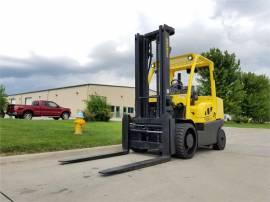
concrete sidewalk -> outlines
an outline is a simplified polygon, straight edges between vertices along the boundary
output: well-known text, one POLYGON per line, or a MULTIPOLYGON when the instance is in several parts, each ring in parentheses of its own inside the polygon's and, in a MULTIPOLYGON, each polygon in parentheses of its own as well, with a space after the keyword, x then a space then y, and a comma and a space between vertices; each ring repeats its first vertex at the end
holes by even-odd
MULTIPOLYGON (((120 202, 143 201, 147 202, 182 201, 219 201, 251 202, 258 201, 262 202, 270 200, 270 129, 253 129, 225 128, 227 135, 227 146, 225 151, 215 151, 208 149, 200 149, 192 160, 188 160, 174 159, 167 163, 123 174, 107 177, 103 177, 99 175, 98 171, 103 169, 151 158, 150 154, 144 155, 132 153, 128 155, 94 161, 68 165, 59 165, 58 160, 69 158, 76 156, 86 156, 120 150, 120 146, 115 146, 99 148, 46 153, 5 157, 0 157, 0 190, 14 201, 27 202, 58 202, 111 201, 120 202)), ((0 201, 10 201, 4 197, 0 193, 0 201)))

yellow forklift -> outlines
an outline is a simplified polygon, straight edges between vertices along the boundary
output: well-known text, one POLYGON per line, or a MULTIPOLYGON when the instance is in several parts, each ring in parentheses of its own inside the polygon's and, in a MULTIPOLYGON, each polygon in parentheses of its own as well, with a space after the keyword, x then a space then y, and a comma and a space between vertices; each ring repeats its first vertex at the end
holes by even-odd
POLYGON ((217 150, 224 150, 226 143, 226 138, 224 130, 222 128, 224 121, 223 103, 222 99, 216 96, 216 92, 214 76, 214 65, 212 61, 198 54, 192 53, 174 57, 170 57, 171 49, 169 39, 175 32, 174 28, 165 25, 161 25, 159 29, 149 33, 135 35, 135 118, 125 114, 122 121, 122 151, 113 153, 61 161, 61 164, 68 164, 111 157, 128 154, 130 150, 140 153, 151 151, 156 151, 159 156, 151 159, 111 168, 99 172, 103 175, 111 175, 151 166, 170 161, 172 156, 188 159, 193 157, 198 147, 205 146, 210 146, 217 150), (198 72, 205 70, 209 73, 209 81, 210 95, 199 96, 195 85, 196 81, 194 77, 198 72), (153 95, 149 93, 149 85, 154 82, 156 91, 153 95), (181 77, 184 74, 188 75, 187 85, 184 85, 181 77))

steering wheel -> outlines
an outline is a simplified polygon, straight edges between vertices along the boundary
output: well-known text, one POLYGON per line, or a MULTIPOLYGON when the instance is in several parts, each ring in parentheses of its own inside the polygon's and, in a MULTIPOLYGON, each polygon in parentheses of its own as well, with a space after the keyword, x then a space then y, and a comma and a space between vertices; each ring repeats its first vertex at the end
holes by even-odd
POLYGON ((184 86, 183 85, 181 81, 182 80, 174 79, 171 81, 171 87, 176 87, 180 89, 184 86))

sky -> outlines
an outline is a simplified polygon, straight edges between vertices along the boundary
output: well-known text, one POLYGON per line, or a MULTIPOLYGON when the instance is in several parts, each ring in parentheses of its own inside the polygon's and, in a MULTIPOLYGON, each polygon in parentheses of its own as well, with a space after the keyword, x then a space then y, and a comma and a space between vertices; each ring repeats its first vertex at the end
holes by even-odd
POLYGON ((6 92, 10 94, 58 87, 88 83, 94 83, 120 85, 134 86, 134 34, 139 33, 146 33, 157 29, 160 24, 167 24, 175 28, 176 33, 171 38, 172 55, 179 55, 189 52, 202 53, 214 47, 225 51, 234 52, 240 61, 242 70, 270 76, 270 0, 178 0, 174 1, 142 0, 131 1, 125 0, 106 1, 102 0, 25 0, 0 0, 0 83, 6 87, 6 92))

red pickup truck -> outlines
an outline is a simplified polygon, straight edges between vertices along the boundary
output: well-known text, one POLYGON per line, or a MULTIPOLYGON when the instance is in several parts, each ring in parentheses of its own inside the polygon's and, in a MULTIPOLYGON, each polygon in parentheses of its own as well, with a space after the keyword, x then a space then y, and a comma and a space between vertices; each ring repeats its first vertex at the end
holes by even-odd
POLYGON ((65 108, 61 107, 57 104, 55 102, 42 100, 37 100, 39 101, 34 101, 33 100, 32 105, 25 105, 9 104, 7 108, 7 114, 10 116, 15 116, 15 118, 22 118, 30 120, 34 117, 38 117, 42 116, 51 117, 56 120, 60 119, 61 117, 64 121, 65 120, 69 119, 71 112, 69 108, 65 108))

